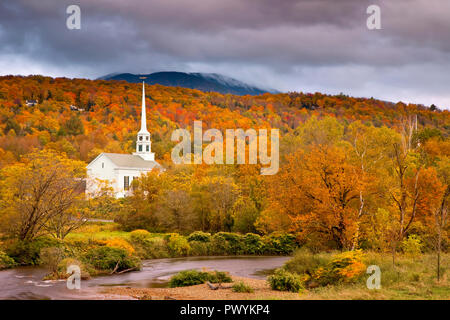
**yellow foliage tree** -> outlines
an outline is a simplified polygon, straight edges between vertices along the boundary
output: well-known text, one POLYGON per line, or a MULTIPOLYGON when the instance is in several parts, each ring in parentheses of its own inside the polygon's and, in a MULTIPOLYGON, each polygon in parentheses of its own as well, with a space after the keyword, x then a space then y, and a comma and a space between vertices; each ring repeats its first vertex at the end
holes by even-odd
POLYGON ((0 173, 0 214, 1 224, 7 232, 17 237, 21 240, 32 240, 39 235, 49 233, 59 238, 63 238, 69 232, 78 226, 83 222, 82 211, 73 210, 78 200, 84 196, 82 186, 85 173, 85 166, 83 162, 69 159, 64 155, 49 149, 45 149, 40 151, 36 151, 24 157, 22 162, 3 168, 0 173))

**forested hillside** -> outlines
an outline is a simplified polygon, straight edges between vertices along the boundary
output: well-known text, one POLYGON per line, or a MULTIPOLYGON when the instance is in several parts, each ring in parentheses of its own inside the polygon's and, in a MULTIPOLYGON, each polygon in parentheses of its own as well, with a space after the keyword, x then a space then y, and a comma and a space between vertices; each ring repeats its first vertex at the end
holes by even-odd
MULTIPOLYGON (((72 158, 90 161, 101 151, 130 153, 134 148, 135 133, 138 129, 139 113, 141 101, 141 85, 126 82, 57 78, 38 76, 23 77, 17 76, 0 77, 0 148, 2 163, 19 160, 20 156, 29 152, 34 148, 50 147, 65 152, 72 158), (37 100, 38 104, 30 107, 26 105, 26 100, 37 100), (84 111, 70 110, 71 104, 84 111)), ((443 112, 418 105, 393 104, 373 99, 355 98, 342 95, 338 96, 330 96, 318 93, 265 94, 260 96, 240 96, 206 93, 195 90, 154 85, 147 88, 147 106, 149 129, 152 135, 153 145, 159 159, 163 157, 171 150, 170 135, 173 129, 179 127, 188 128, 194 120, 202 120, 205 127, 222 129, 233 128, 266 127, 280 128, 282 136, 286 137, 312 116, 320 118, 329 116, 337 119, 340 124, 345 126, 357 120, 377 127, 386 126, 401 131, 405 121, 410 116, 418 115, 418 129, 438 129, 443 138, 450 135, 450 114, 447 110, 443 112)))
MULTIPOLYGON (((317 93, 264 94, 259 96, 234 96, 173 87, 154 85, 146 88, 148 128, 152 136, 152 148, 157 158, 168 170, 163 175, 150 174, 134 186, 136 194, 117 205, 114 201, 98 203, 91 207, 115 216, 127 230, 142 228, 152 231, 188 232, 198 230, 213 232, 224 231, 267 233, 278 231, 293 232, 300 242, 320 249, 328 247, 349 248, 360 246, 375 248, 387 248, 416 234, 431 247, 436 233, 436 217, 448 203, 450 173, 450 113, 433 106, 429 108, 419 105, 383 102, 375 99, 355 98, 343 95, 333 96, 317 93), (170 160, 172 130, 179 128, 190 128, 195 120, 202 120, 205 128, 229 129, 236 128, 280 128, 280 172, 269 177, 260 176, 258 168, 249 165, 205 166, 174 166, 170 160)), ((141 85, 115 81, 56 78, 7 76, 0 78, 0 168, 7 168, 25 160, 21 158, 36 149, 62 152, 72 159, 88 163, 101 152, 133 153, 138 128, 141 99, 141 85), (26 100, 38 100, 36 105, 26 104, 26 100)))

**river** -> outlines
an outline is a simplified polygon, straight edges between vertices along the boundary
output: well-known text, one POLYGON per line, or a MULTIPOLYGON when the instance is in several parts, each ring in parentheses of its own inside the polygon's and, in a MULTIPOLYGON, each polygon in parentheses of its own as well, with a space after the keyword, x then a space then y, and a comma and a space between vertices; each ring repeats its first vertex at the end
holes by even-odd
POLYGON ((68 290, 64 280, 56 281, 41 281, 48 271, 40 267, 21 267, 8 270, 0 271, 0 299, 101 299, 110 298, 100 293, 101 289, 108 286, 121 286, 139 288, 166 287, 171 276, 180 271, 191 269, 201 270, 205 268, 211 270, 228 271, 231 275, 261 279, 265 279, 270 272, 284 264, 290 257, 284 257, 238 256, 234 257, 193 257, 164 259, 144 260, 142 270, 118 275, 102 276, 82 281, 80 290, 68 290))

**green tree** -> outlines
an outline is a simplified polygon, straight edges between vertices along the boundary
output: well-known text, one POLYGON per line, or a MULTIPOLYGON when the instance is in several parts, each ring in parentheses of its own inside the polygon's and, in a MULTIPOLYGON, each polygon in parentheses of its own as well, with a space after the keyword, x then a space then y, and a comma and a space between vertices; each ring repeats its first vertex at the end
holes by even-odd
POLYGON ((64 127, 65 133, 68 135, 72 135, 74 136, 84 134, 85 130, 84 131, 84 126, 82 121, 78 115, 72 115, 69 119, 69 120, 65 122, 64 127))

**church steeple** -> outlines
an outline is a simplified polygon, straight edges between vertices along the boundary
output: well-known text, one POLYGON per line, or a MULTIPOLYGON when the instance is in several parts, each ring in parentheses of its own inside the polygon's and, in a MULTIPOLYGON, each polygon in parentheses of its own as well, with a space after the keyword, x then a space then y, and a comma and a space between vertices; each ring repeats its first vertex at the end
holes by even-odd
POLYGON ((154 153, 151 152, 151 145, 150 134, 147 129, 146 118, 145 90, 145 84, 143 80, 142 94, 142 98, 141 121, 141 127, 139 132, 138 132, 136 144, 136 151, 134 154, 139 156, 145 160, 154 161, 154 153))
POLYGON ((140 133, 148 133, 146 121, 146 111, 145 92, 145 84, 143 80, 142 95, 142 101, 141 120, 141 128, 139 132, 140 133))

